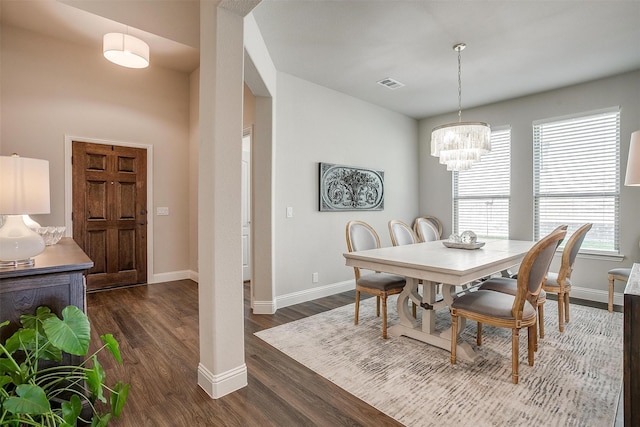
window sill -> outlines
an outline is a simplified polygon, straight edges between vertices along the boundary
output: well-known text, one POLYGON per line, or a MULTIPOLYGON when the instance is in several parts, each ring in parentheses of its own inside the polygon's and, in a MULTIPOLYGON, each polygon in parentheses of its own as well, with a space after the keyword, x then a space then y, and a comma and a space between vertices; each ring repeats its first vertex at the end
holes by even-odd
POLYGON ((579 252, 577 258, 597 260, 622 262, 626 256, 624 254, 608 252, 594 252, 591 251, 587 252, 579 252))

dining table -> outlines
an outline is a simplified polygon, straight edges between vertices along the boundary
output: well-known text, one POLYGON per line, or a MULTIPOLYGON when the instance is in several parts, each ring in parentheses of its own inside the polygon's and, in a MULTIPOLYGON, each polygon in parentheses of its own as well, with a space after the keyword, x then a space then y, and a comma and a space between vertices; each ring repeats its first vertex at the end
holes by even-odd
MULTIPOLYGON (((405 336, 451 351, 451 328, 439 328, 436 324, 436 311, 449 307, 457 296, 466 292, 473 292, 473 283, 495 274, 505 275, 509 269, 519 264, 535 242, 523 240, 485 239, 484 245, 476 244, 473 249, 454 248, 445 246, 446 241, 442 240, 344 253, 347 266, 404 276, 407 281, 397 300, 398 323, 389 328, 389 335, 394 336, 405 336), (409 307, 409 301, 422 308, 421 319, 414 318, 409 307), (436 292, 437 284, 442 284, 441 298, 436 292), (420 282, 422 286, 422 294, 420 294, 420 282)), ((457 353, 459 358, 472 361, 477 359, 478 355, 468 343, 458 340, 457 353)), ((460 318, 458 333, 465 328, 465 318, 460 318)))

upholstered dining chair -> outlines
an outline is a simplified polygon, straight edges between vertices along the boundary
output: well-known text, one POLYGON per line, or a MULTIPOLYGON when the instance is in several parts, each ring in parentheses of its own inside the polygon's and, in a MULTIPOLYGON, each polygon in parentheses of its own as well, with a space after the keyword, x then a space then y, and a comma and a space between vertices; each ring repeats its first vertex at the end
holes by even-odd
POLYGON ((611 312, 613 311, 614 284, 615 280, 622 281, 626 283, 628 280, 631 272, 631 268, 615 268, 608 271, 608 311, 611 312))
MULTIPOLYGON (((391 295, 398 294, 402 291, 405 284, 405 278, 401 276, 378 272, 362 275, 359 268, 354 267, 355 281, 356 285, 355 308, 355 312, 354 325, 358 324, 359 313, 360 293, 362 292, 376 296, 376 316, 380 317, 381 305, 382 302, 382 338, 387 339, 387 298, 391 295)), ((359 251, 378 248, 381 247, 379 235, 370 225, 362 221, 349 221, 346 226, 346 234, 347 248, 349 252, 359 251)))
POLYGON ((543 285, 543 289, 548 293, 555 293, 558 297, 558 321, 559 331, 563 333, 565 322, 569 323, 570 319, 569 314, 569 305, 571 286, 571 276, 577 255, 587 233, 592 227, 592 223, 587 223, 576 230, 569 238, 563 250, 562 255, 561 264, 558 272, 548 272, 546 280, 543 285))
POLYGON ((438 240, 441 238, 442 232, 442 224, 438 218, 431 216, 417 217, 413 226, 414 231, 418 238, 418 242, 424 242, 438 240))
POLYGON ((534 348, 537 337, 536 326, 536 299, 541 289, 544 278, 547 273, 559 240, 565 237, 566 231, 559 230, 551 233, 539 241, 528 251, 519 267, 517 279, 517 291, 515 295, 489 290, 480 289, 474 292, 467 293, 455 299, 451 305, 450 310, 452 318, 451 351, 451 363, 456 364, 456 357, 458 326, 458 318, 462 317, 477 321, 477 346, 482 344, 482 327, 484 323, 498 327, 508 328, 512 329, 512 382, 517 385, 519 374, 519 333, 522 328, 528 328, 528 362, 531 367, 534 363, 534 348))
MULTIPOLYGON (((392 245, 397 246, 419 243, 418 237, 416 235, 409 225, 402 221, 398 220, 390 220, 388 223, 388 227, 391 239, 392 245)), ((412 314, 415 319, 417 316, 417 309, 416 304, 412 302, 412 314)), ((422 282, 420 279, 419 281, 420 285, 422 282)))
MULTIPOLYGON (((491 290, 515 295, 517 290, 517 273, 510 278, 506 277, 496 278, 490 281, 486 281, 480 285, 479 289, 491 290)), ((546 292, 543 287, 540 291, 536 300, 536 305, 538 317, 538 333, 540 338, 544 338, 544 305, 546 302, 546 292)), ((566 231, 569 225, 563 224, 554 229, 551 234, 557 231, 566 231)), ((563 239, 560 239, 557 244, 559 246, 562 242, 563 239)), ((537 352, 537 341, 536 339, 535 349, 537 352)))

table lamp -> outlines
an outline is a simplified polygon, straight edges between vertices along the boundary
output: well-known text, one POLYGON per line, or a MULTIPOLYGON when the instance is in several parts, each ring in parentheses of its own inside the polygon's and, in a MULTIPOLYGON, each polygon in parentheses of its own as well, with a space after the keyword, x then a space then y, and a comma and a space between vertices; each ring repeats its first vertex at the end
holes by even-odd
POLYGON ((630 142, 628 158, 625 181, 624 186, 640 186, 640 130, 639 130, 632 133, 630 142))
POLYGON ((23 220, 23 214, 50 214, 49 162, 45 160, 23 158, 15 154, 11 156, 0 156, 0 215, 6 215, 4 223, 0 229, 0 267, 16 267, 20 265, 33 265, 34 262, 32 258, 42 252, 45 247, 44 240, 39 234, 27 227, 23 220))

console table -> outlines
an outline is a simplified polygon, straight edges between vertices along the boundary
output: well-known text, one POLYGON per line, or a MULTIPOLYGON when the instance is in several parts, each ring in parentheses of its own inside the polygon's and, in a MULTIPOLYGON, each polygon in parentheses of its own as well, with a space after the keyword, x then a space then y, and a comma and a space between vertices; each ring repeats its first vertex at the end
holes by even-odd
POLYGON ((12 323, 0 329, 0 342, 4 342, 9 337, 20 327, 19 319, 21 314, 28 313, 34 314, 38 306, 47 306, 59 316, 64 307, 71 305, 79 307, 82 311, 86 313, 86 296, 84 278, 85 272, 93 266, 93 262, 71 238, 63 238, 55 245, 47 246, 41 254, 35 257, 35 264, 30 267, 22 267, 0 268, 0 322, 8 320, 12 323))
POLYGON ((624 292, 624 389, 623 393, 624 397, 624 426, 636 426, 640 425, 640 409, 637 402, 640 398, 640 354, 637 349, 640 348, 640 264, 634 264, 624 292))

